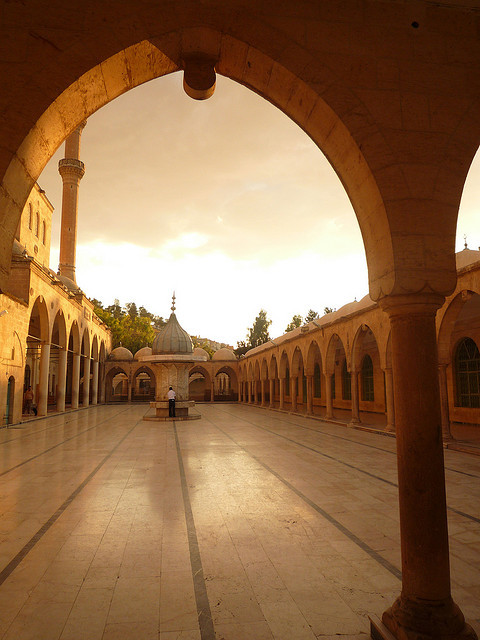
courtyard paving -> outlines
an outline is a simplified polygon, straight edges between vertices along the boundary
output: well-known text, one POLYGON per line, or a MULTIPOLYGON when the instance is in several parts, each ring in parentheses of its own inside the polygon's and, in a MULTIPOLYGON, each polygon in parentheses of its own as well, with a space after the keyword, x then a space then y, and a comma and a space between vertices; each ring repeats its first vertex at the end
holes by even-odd
MULTIPOLYGON (((235 404, 197 405, 203 419, 190 422, 156 423, 141 420, 147 407, 138 405, 100 406, 30 422, 0 431, 0 531, 0 638, 7 640, 245 640, 357 640, 369 638, 368 614, 380 615, 400 592, 400 566, 395 439, 303 417, 235 404)), ((471 624, 480 634, 480 457, 449 450, 445 451, 453 594, 471 624)))

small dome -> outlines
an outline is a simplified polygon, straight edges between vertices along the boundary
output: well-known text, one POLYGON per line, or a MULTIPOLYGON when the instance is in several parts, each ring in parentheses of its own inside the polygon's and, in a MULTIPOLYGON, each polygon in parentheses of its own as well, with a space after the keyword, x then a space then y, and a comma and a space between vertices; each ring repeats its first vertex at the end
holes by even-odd
POLYGON ((142 356, 151 356, 152 354, 152 348, 148 347, 144 347, 140 349, 135 353, 134 359, 137 360, 142 356))
POLYGON ((193 354, 195 356, 202 356, 206 357, 207 360, 210 360, 210 356, 207 351, 200 347, 196 347, 195 349, 194 347, 193 354))
POLYGON ((234 360, 236 361, 237 359, 235 355, 231 349, 225 348, 221 348, 214 353, 212 357, 212 360, 223 360, 221 361, 228 360, 234 360))
POLYGON ((133 355, 127 348, 120 346, 114 349, 113 349, 109 356, 109 360, 120 361, 133 360, 133 355))
POLYGON ((153 344, 152 351, 152 355, 169 354, 191 354, 193 351, 193 344, 189 335, 179 324, 174 312, 172 312, 168 321, 164 328, 156 336, 153 344))
POLYGON ((466 247, 461 251, 456 254, 456 268, 460 269, 475 263, 480 260, 480 251, 475 250, 471 250, 466 247))

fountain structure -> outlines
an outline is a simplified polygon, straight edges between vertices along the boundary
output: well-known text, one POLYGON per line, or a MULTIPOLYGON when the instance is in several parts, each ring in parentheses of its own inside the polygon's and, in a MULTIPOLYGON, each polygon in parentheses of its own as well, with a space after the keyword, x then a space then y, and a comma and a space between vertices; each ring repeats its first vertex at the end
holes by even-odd
POLYGON ((194 363, 207 360, 205 356, 193 355, 193 345, 190 336, 179 324, 175 314, 175 292, 172 299, 171 314, 167 323, 155 338, 152 348, 152 355, 139 356, 139 361, 143 362, 153 370, 156 382, 155 395, 155 400, 150 403, 150 407, 155 411, 154 415, 147 414, 143 420, 167 421, 196 419, 201 418, 199 414, 190 414, 189 410, 194 407, 194 401, 189 399, 189 371, 194 363), (176 398, 175 417, 169 417, 169 411, 167 395, 170 386, 175 390, 176 398))

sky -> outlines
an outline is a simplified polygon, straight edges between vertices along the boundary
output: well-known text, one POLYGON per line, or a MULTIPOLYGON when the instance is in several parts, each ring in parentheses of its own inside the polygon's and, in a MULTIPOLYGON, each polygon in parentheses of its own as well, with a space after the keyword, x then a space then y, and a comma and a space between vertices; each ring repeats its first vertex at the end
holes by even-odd
MULTIPOLYGON (((362 239, 356 217, 341 183, 321 151, 301 129, 273 105, 241 85, 218 75, 214 97, 202 102, 191 100, 183 91, 181 72, 149 82, 114 100, 89 118, 82 135, 81 156, 87 170, 80 184, 76 270, 77 282, 88 297, 100 299, 106 307, 117 298, 122 305, 132 301, 163 317, 169 317, 173 290, 176 296, 176 316, 188 333, 233 345, 245 338, 261 308, 267 310, 272 338, 283 334, 294 314, 305 316, 311 308, 322 315, 324 307, 338 308, 368 294, 368 276, 362 239)), ((457 250, 462 249, 465 233, 470 249, 480 246, 480 158, 475 158, 464 193, 457 232, 457 250)), ((62 145, 37 180, 55 207, 52 224, 51 268, 58 269, 62 185, 57 166, 65 151, 62 145)))

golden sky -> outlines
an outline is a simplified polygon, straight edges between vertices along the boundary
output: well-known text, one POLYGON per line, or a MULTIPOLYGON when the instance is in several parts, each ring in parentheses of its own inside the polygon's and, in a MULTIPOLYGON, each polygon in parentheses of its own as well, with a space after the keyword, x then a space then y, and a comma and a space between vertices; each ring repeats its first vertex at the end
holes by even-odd
MULTIPOLYGON (((357 220, 341 183, 320 150, 297 125, 272 105, 246 88, 220 76, 214 97, 201 103, 188 98, 182 88, 182 75, 178 73, 144 84, 117 99, 90 117, 82 135, 81 157, 87 169, 80 186, 77 262, 77 281, 88 296, 98 298, 108 305, 117 297, 122 304, 133 301, 159 315, 169 316, 173 289, 177 296, 177 317, 187 332, 234 345, 243 338, 262 307, 272 321, 270 337, 281 335, 294 314, 305 315, 311 307, 322 315, 325 306, 337 308, 368 293, 368 280, 362 240, 357 220)), ((63 144, 38 180, 55 207, 52 235, 52 268, 57 270, 62 183, 56 167, 63 154, 63 144)), ((477 203, 480 195, 480 180, 470 179, 462 202, 457 249, 463 247, 463 234, 467 233, 470 249, 480 244, 477 203)))

